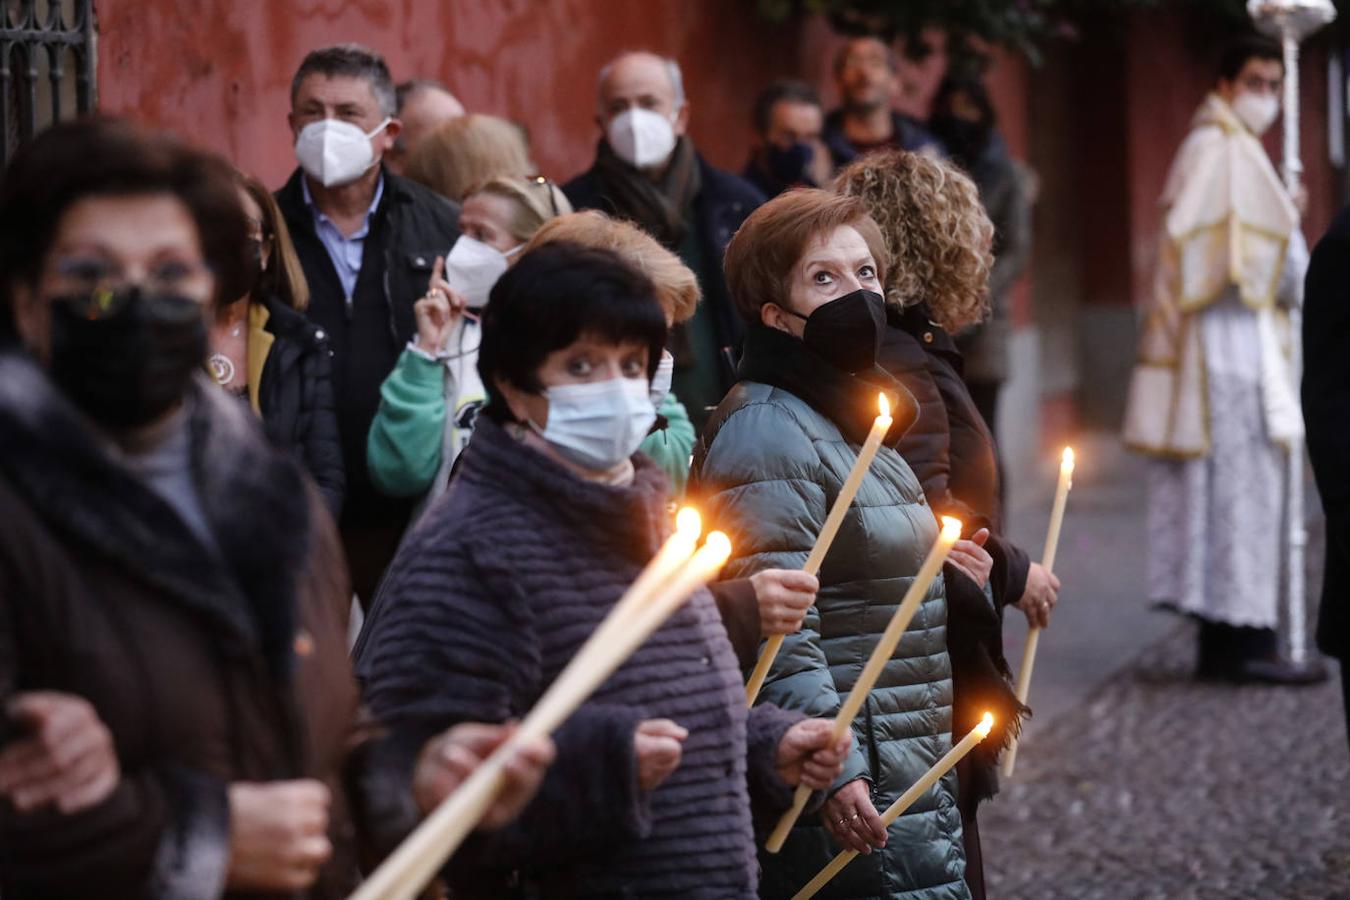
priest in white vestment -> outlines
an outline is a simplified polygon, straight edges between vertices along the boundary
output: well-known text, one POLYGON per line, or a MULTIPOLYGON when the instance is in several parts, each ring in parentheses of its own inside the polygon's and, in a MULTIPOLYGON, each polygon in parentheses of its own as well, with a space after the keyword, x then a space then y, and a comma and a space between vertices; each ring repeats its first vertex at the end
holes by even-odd
POLYGON ((1290 360, 1289 310, 1299 304, 1309 254, 1299 226, 1300 215, 1258 138, 1278 117, 1283 68, 1279 45, 1252 37, 1229 49, 1215 90, 1203 101, 1173 164, 1162 199, 1163 223, 1159 263, 1129 391, 1124 437, 1128 446, 1149 456, 1147 581, 1150 601, 1196 617, 1200 621, 1199 678, 1239 681, 1283 681, 1290 672, 1278 662, 1277 645, 1285 462, 1289 440, 1302 436, 1303 425, 1290 360))

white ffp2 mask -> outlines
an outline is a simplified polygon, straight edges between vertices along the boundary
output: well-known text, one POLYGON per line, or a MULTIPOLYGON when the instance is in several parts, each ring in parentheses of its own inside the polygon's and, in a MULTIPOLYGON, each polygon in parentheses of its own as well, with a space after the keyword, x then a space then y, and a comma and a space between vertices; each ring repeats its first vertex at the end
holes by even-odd
POLYGON ((541 429, 533 423, 529 425, 562 456, 580 467, 597 472, 609 471, 635 453, 655 422, 656 414, 649 396, 649 385, 645 378, 615 378, 608 381, 551 386, 544 391, 549 404, 546 426, 541 429))
POLYGON ((462 233, 446 256, 444 276, 452 288, 464 297, 469 308, 480 309, 487 305, 491 289, 508 268, 508 257, 494 247, 462 233))
POLYGON ((1260 136, 1272 126, 1280 113, 1280 103, 1278 98, 1270 94, 1259 94, 1243 92, 1236 97, 1232 105, 1235 114, 1255 135, 1260 136))
POLYGON ((662 114, 633 106, 617 116, 611 121, 607 130, 607 138, 611 147, 620 158, 636 168, 645 169, 662 165, 670 158, 677 141, 671 120, 662 114))
POLYGON ((391 120, 386 118, 368 134, 355 124, 337 119, 325 119, 311 123, 302 129, 296 141, 295 152, 299 164, 309 176, 327 187, 341 186, 357 180, 377 162, 370 140, 386 127, 391 120))

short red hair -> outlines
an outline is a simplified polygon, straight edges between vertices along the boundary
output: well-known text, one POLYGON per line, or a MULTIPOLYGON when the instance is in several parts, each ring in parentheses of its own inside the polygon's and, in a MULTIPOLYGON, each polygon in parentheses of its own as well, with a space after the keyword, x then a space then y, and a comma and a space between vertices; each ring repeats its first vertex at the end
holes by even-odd
POLYGON ((889 257, 880 229, 868 214, 861 198, 841 195, 818 189, 798 189, 784 193, 766 203, 749 216, 728 245, 724 260, 726 281, 737 309, 745 322, 751 325, 760 324, 762 307, 770 303, 785 305, 790 275, 812 240, 832 233, 841 226, 853 227, 865 241, 878 269, 878 279, 882 282, 889 257))

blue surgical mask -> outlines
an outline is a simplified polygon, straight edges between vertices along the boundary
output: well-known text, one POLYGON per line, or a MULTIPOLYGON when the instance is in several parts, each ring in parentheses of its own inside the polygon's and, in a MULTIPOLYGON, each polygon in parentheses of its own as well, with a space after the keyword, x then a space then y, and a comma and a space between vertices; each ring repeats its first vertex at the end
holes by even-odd
POLYGON ((656 413, 649 394, 650 387, 646 378, 614 378, 607 381, 551 386, 544 393, 549 405, 546 425, 542 428, 530 421, 529 426, 565 458, 583 468, 597 472, 610 470, 633 455, 655 422, 656 413))

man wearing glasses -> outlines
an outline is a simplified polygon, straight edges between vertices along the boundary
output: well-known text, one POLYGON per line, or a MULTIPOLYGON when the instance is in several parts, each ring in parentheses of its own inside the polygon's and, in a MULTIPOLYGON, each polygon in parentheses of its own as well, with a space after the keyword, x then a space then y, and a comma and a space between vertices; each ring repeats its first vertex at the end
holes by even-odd
POLYGON ((1289 309, 1300 303, 1308 253, 1301 231, 1298 203, 1287 193, 1259 139, 1278 117, 1284 71, 1279 44, 1252 36, 1230 46, 1223 56, 1216 85, 1201 106, 1175 160, 1162 199, 1164 215, 1157 278, 1142 325, 1138 361, 1132 377, 1125 426, 1125 442, 1148 457, 1149 600, 1199 619, 1198 677, 1208 681, 1292 683, 1310 676, 1279 661, 1277 643, 1283 475, 1289 443, 1303 435, 1303 423, 1288 355, 1289 309))

